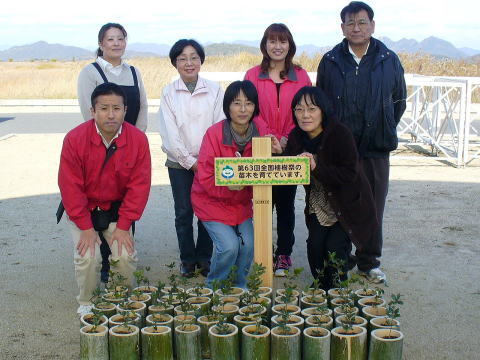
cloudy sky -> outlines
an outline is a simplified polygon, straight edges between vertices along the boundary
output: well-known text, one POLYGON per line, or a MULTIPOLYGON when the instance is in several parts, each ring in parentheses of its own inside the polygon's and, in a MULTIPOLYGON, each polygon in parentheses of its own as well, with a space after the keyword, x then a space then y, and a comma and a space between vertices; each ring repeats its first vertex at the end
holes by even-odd
MULTIPOLYGON (((274 1, 246 0, 241 1, 193 0, 120 1, 84 0, 80 1, 56 0, 32 1, 14 0, 3 2, 0 9, 0 47, 4 48, 8 46, 28 44, 41 40, 51 43, 59 43, 94 49, 96 45, 96 37, 100 26, 107 22, 118 22, 125 26, 129 34, 129 42, 158 43, 171 44, 181 37, 193 37, 202 42, 230 42, 236 40, 259 40, 265 28, 273 22, 284 22, 291 30, 297 43, 324 46, 333 45, 341 39, 339 11, 348 1, 329 0, 279 1, 274 1)), ((368 2, 375 11, 376 36, 386 36, 392 39, 411 38, 420 41, 429 36, 435 36, 449 41, 458 47, 468 47, 480 50, 480 23, 479 18, 480 0, 373 0, 368 2)))

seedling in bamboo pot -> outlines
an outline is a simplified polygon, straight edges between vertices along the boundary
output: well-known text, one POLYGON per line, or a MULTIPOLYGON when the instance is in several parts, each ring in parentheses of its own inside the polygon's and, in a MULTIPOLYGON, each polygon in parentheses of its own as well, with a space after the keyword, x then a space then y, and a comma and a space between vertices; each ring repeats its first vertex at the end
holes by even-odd
POLYGON ((125 323, 124 324, 115 326, 109 329, 109 347, 110 359, 139 359, 140 355, 139 340, 139 327, 125 323))
MULTIPOLYGON (((353 320, 343 322, 342 326, 332 329, 331 334, 331 358, 338 360, 365 360, 367 357, 367 330, 362 327, 352 325, 353 320)), ((348 312, 346 314, 348 318, 353 319, 355 315, 354 312, 348 312)))
POLYGON ((142 356, 142 360, 173 360, 172 330, 171 327, 165 326, 158 326, 154 325, 154 326, 145 327, 141 329, 142 356))
POLYGON ((325 291, 320 288, 320 279, 314 279, 312 286, 304 290, 303 292, 305 295, 301 297, 300 302, 302 310, 303 309, 308 307, 312 307, 327 304, 327 301, 325 295, 325 291))
POLYGON ((329 330, 322 327, 310 327, 304 329, 303 334, 303 340, 302 344, 303 354, 303 360, 330 360, 330 345, 331 335, 329 330))
POLYGON ((229 274, 226 279, 223 280, 219 283, 221 283, 220 287, 217 291, 218 296, 230 296, 239 297, 239 298, 244 294, 245 290, 241 288, 233 286, 237 277, 237 273, 238 267, 235 265, 233 265, 230 270, 229 274))
POLYGON ((238 360, 240 359, 239 352, 239 344, 238 329, 235 325, 227 323, 225 316, 220 316, 218 323, 209 328, 209 336, 211 355, 211 360, 220 360, 229 359, 238 360))
POLYGON ((387 306, 387 311, 386 322, 391 327, 387 328, 373 330, 370 335, 369 358, 371 360, 402 360, 403 344, 403 340, 404 336, 402 332, 396 329, 397 320, 400 316, 399 305, 403 304, 400 294, 393 294, 391 300, 387 306))
POLYGON ((86 325, 80 329, 80 359, 83 360, 97 359, 100 360, 109 360, 108 341, 108 327, 104 325, 93 324, 95 325, 86 325))
POLYGON ((174 338, 175 340, 176 360, 201 360, 200 326, 192 323, 196 319, 191 315, 181 315, 179 316, 190 317, 190 321, 186 321, 179 325, 175 327, 175 334, 174 338))
POLYGON ((301 331, 296 327, 291 327, 284 324, 280 324, 280 325, 271 329, 271 360, 301 360, 301 331))
POLYGON ((242 328, 241 353, 241 360, 270 360, 270 329, 267 327, 261 324, 262 323, 261 319, 257 319, 256 325, 248 325, 242 328))

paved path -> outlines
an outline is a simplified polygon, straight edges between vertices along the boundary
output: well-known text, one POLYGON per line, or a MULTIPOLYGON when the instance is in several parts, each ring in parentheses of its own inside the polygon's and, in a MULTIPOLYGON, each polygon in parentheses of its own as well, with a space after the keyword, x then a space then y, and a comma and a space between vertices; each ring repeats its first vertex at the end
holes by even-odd
MULTIPOLYGON (((480 347, 477 337, 480 321, 480 286, 477 280, 480 269, 479 215, 480 211, 480 162, 474 163, 468 169, 456 169, 438 162, 410 162, 394 160, 391 170, 391 183, 385 218, 385 238, 383 267, 389 278, 387 294, 400 292, 406 297, 401 320, 406 337, 404 359, 478 359, 480 347)), ((78 324, 74 297, 76 293, 72 261, 73 246, 66 223, 56 224, 54 216, 59 197, 56 181, 59 155, 64 133, 79 120, 75 117, 24 114, 0 122, 0 131, 16 135, 0 141, 0 288, 0 359, 77 359, 79 348, 78 324)), ((178 253, 173 222, 173 204, 158 133, 150 132, 149 137, 154 168, 152 192, 144 216, 138 225, 137 244, 141 267, 152 266, 150 278, 155 281, 166 278, 163 265, 178 259, 178 253)), ((294 265, 308 268, 305 247, 306 231, 303 221, 303 190, 299 188, 296 201, 296 242, 293 255, 294 265)), ((306 270, 300 281, 302 287, 312 281, 306 270)))

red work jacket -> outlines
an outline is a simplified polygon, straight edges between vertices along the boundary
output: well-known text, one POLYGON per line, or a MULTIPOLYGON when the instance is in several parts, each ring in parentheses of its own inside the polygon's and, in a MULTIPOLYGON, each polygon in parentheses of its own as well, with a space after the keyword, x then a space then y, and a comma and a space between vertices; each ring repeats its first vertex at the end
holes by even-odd
POLYGON ((91 211, 97 207, 107 211, 113 201, 123 201, 119 210, 118 229, 129 230, 132 222, 138 220, 141 216, 148 200, 151 182, 151 163, 149 146, 147 138, 144 133, 128 123, 123 122, 121 134, 115 141, 117 149, 102 169, 106 154, 106 149, 92 119, 78 126, 69 132, 65 137, 61 153, 58 182, 64 207, 67 214, 80 230, 86 230, 92 228, 91 211))
MULTIPOLYGON (((217 157, 235 157, 238 150, 236 143, 233 140, 227 119, 215 124, 208 129, 203 139, 199 154, 198 163, 198 169, 195 176, 191 192, 191 199, 193 208, 196 215, 201 221, 214 221, 234 226, 242 223, 253 216, 252 201, 252 190, 251 186, 247 186, 239 191, 230 190, 227 186, 216 186, 214 172, 214 159, 217 157)), ((266 134, 266 130, 259 122, 258 117, 253 120, 255 128, 253 136, 262 136, 266 134)), ((252 157, 252 142, 250 141, 246 146, 241 157, 252 157)))

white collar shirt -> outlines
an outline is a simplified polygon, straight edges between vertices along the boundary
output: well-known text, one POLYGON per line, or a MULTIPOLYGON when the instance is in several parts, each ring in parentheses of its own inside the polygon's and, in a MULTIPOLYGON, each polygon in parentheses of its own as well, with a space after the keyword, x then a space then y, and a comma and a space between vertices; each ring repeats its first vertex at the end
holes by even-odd
POLYGON ((358 65, 359 65, 361 60, 363 56, 367 53, 369 46, 370 43, 368 43, 367 48, 365 50, 364 55, 363 53, 362 57, 358 57, 354 52, 351 47, 350 44, 348 45, 350 54, 354 57, 353 58, 357 64, 358 65))
POLYGON ((101 138, 103 143, 107 149, 108 149, 114 140, 119 137, 122 131, 122 124, 119 129, 110 142, 108 142, 101 132, 97 125, 95 121, 94 121, 97 133, 99 134, 101 138))
POLYGON ((104 72, 108 72, 116 76, 119 76, 125 66, 128 67, 128 66, 123 59, 122 59, 120 64, 116 66, 113 65, 101 57, 97 57, 96 61, 101 67, 104 72))

